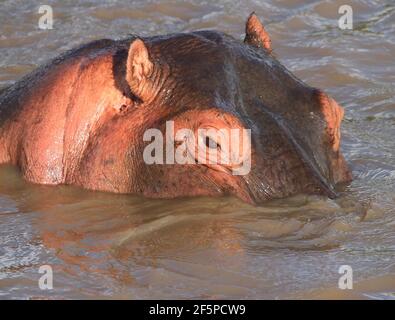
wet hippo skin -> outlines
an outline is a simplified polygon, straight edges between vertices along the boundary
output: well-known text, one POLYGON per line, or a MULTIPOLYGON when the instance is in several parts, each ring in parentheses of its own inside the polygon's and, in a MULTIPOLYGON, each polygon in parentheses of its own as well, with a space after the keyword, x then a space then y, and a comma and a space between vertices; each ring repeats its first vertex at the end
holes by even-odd
POLYGON ((336 197, 336 184, 351 181, 351 174, 340 151, 340 126, 344 110, 330 97, 321 90, 309 86, 298 79, 277 60, 272 51, 270 38, 256 15, 252 14, 247 20, 245 42, 217 31, 200 31, 143 38, 133 37, 117 41, 105 39, 93 42, 67 52, 41 67, 0 93, 0 163, 11 163, 19 167, 24 177, 31 182, 41 184, 74 184, 88 189, 165 198, 206 195, 213 196, 231 194, 245 201, 255 204, 300 193, 319 194, 336 197), (188 128, 193 131, 201 127, 251 129, 251 170, 246 175, 234 175, 221 165, 183 164, 147 164, 143 158, 143 151, 148 143, 142 138, 148 128, 164 130, 166 121, 174 121, 176 127, 188 128))

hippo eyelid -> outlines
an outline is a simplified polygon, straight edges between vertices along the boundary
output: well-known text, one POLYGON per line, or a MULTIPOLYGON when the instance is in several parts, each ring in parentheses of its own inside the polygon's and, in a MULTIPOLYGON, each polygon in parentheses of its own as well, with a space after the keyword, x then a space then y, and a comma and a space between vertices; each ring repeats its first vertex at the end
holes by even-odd
POLYGON ((205 144, 208 148, 213 149, 221 149, 221 145, 213 140, 213 139, 208 136, 206 136, 205 139, 205 144))

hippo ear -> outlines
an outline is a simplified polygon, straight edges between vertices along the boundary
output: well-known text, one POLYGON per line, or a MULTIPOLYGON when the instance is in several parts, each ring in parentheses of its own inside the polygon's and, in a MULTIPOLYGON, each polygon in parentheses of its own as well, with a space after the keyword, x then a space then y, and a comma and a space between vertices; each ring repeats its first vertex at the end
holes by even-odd
POLYGON ((244 40, 244 44, 245 43, 258 47, 262 47, 270 52, 272 51, 271 46, 271 40, 268 34, 265 30, 262 24, 259 19, 254 12, 250 14, 247 20, 246 27, 246 35, 244 40))
POLYGON ((149 90, 148 79, 152 73, 153 69, 153 64, 150 60, 148 50, 145 44, 141 39, 137 38, 130 45, 126 65, 126 79, 130 87, 132 92, 137 96, 142 99, 150 93, 145 91, 149 90))

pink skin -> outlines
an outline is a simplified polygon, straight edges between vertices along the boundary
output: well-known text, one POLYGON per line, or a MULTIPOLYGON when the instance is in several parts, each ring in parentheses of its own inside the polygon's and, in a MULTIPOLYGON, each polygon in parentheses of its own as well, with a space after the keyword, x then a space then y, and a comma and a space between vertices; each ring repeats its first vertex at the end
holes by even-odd
POLYGON ((232 194, 249 203, 258 203, 299 193, 325 194, 335 196, 334 185, 351 180, 351 174, 340 151, 340 123, 344 112, 336 102, 321 91, 307 86, 288 71, 272 56, 270 38, 254 13, 247 21, 245 44, 219 32, 205 31, 142 39, 134 38, 118 41, 100 40, 71 51, 40 68, 0 94, 0 163, 11 163, 19 167, 26 180, 41 184, 73 184, 89 189, 167 198, 183 196, 216 196, 232 194), (143 159, 143 151, 148 142, 143 142, 143 133, 150 128, 164 129, 165 121, 173 120, 178 128, 196 129, 202 127, 252 129, 252 170, 247 176, 235 176, 219 165, 147 165, 143 159))

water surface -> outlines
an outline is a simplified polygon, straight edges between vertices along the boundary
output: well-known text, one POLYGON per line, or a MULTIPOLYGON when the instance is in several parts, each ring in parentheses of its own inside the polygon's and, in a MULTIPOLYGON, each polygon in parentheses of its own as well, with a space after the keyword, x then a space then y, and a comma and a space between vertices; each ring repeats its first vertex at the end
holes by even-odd
POLYGON ((342 31, 337 26, 338 8, 344 1, 308 0, 234 1, 220 0, 215 3, 203 1, 48 1, 55 11, 54 30, 40 30, 37 26, 39 1, 5 0, 0 3, 0 88, 12 84, 25 74, 56 55, 81 43, 102 38, 122 38, 129 34, 152 35, 201 29, 218 29, 242 40, 246 16, 253 10, 260 16, 272 38, 272 44, 277 58, 299 77, 311 85, 324 88, 345 108, 342 149, 353 171, 354 181, 335 201, 319 197, 300 196, 269 203, 262 207, 252 207, 232 198, 205 198, 166 200, 151 200, 138 197, 85 191, 77 188, 39 186, 26 183, 14 167, 0 165, 0 298, 129 298, 358 298, 391 299, 395 290, 395 5, 392 1, 358 0, 348 1, 354 11, 354 30, 342 31), (352 266, 354 273, 354 290, 341 291, 337 288, 339 267, 344 264, 352 266), (40 265, 52 265, 54 272, 54 290, 42 291, 38 287, 40 265))

